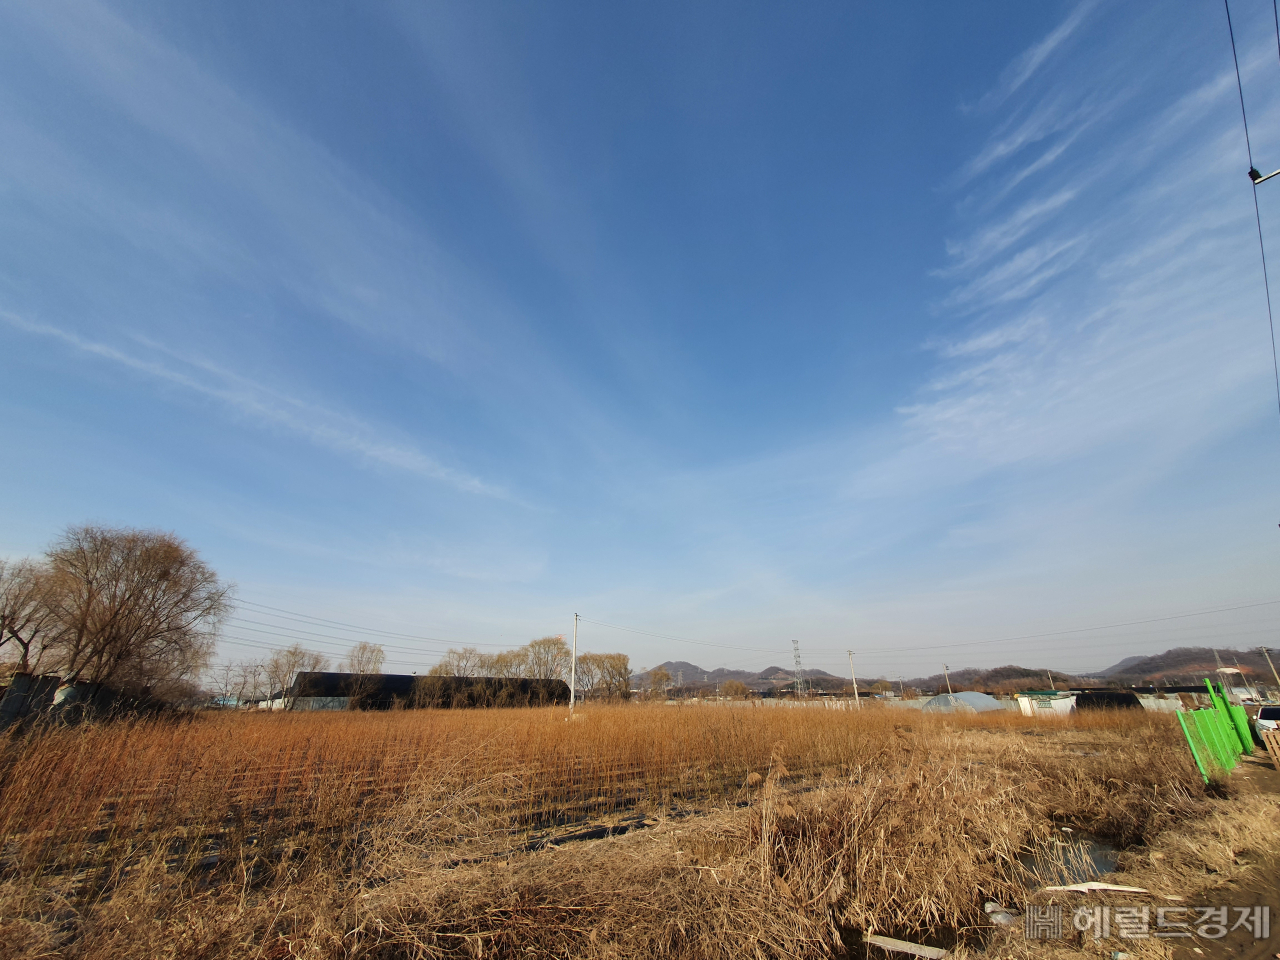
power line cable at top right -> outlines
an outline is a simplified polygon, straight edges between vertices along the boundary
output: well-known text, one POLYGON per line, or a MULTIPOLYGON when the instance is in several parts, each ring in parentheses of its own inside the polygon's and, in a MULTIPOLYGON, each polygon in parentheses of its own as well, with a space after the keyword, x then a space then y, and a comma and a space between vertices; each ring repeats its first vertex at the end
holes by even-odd
MULTIPOLYGON (((1269 273, 1267 267, 1257 188, 1260 183, 1276 175, 1280 171, 1264 176, 1256 169, 1253 158, 1242 81, 1228 0, 1224 0, 1240 104, 1248 158, 1250 164, 1248 173, 1252 188, 1256 223, 1262 265, 1272 353, 1278 416, 1280 416, 1280 362, 1277 358, 1277 351, 1272 302, 1269 287, 1269 273)), ((1277 53, 1280 58, 1280 6, 1273 0, 1273 17, 1276 27, 1277 53)))

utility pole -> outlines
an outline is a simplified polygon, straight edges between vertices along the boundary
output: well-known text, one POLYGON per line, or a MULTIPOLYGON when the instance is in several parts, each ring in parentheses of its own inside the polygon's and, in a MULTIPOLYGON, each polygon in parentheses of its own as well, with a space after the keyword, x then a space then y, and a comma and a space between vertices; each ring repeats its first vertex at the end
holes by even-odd
POLYGON ((1241 677, 1242 682, 1250 696, 1255 700, 1259 699, 1256 691, 1252 686, 1240 667, 1238 657, 1233 657, 1233 661, 1241 677))
POLYGON ((851 650, 847 651, 849 658, 855 703, 856 707, 860 709, 860 700, 858 692, 856 676, 853 663, 853 654, 851 650))
POLYGON ((1272 670, 1278 689, 1280 689, 1280 674, 1277 674, 1276 667, 1272 662, 1267 648, 1263 646, 1259 648, 1263 654, 1269 666, 1272 670))
POLYGON ((949 679, 949 669, 948 665, 944 664, 944 677, 946 681, 949 696, 953 694, 953 693, 949 679))
POLYGON ((576 655, 579 614, 575 613, 574 618, 573 638, 571 664, 571 673, 570 688, 571 692, 569 710, 571 716, 572 716, 576 698, 576 655))

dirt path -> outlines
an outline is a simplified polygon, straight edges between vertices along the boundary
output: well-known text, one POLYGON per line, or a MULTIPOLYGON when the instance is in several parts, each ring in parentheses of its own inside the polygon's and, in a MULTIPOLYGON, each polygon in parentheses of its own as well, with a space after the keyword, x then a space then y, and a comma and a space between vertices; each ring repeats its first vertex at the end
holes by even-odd
MULTIPOLYGON (((1280 850, 1272 850, 1266 859, 1253 864, 1239 876, 1196 895, 1197 903, 1205 905, 1240 907, 1266 906, 1270 908, 1270 939, 1256 940, 1246 929, 1240 929, 1217 941, 1195 940, 1198 950, 1189 946, 1174 948, 1174 960, 1205 960, 1209 958, 1231 958, 1235 960, 1274 960, 1280 956, 1280 850)), ((1232 776, 1233 783, 1242 794, 1280 795, 1280 774, 1264 749, 1259 748, 1253 756, 1243 757, 1240 765, 1232 776)), ((1232 923, 1240 914, 1232 912, 1232 923)))
MULTIPOLYGON (((1114 927, 1110 938, 1099 941, 1035 945, 996 939, 986 953, 990 958, 1052 960, 1125 956, 1140 960, 1172 956, 1173 960, 1275 960, 1280 957, 1280 843, 1276 820, 1280 814, 1273 798, 1280 797, 1280 774, 1263 749, 1243 759, 1230 778, 1231 797, 1213 801, 1202 817, 1187 821, 1151 838, 1151 845, 1122 853, 1121 869, 1100 879, 1113 883, 1147 889, 1151 893, 1137 897, 1120 894, 1090 896, 1089 905, 1110 904, 1113 911, 1120 905, 1145 902, 1149 909, 1149 931, 1155 934, 1160 908, 1170 923, 1191 921, 1191 927, 1220 917, 1202 918, 1198 912, 1177 913, 1179 907, 1247 908, 1269 906, 1269 937, 1256 940, 1253 930, 1242 927, 1217 940, 1197 935, 1187 939, 1119 939, 1114 927)), ((1228 928, 1243 918, 1239 912, 1229 908, 1225 922, 1228 928)), ((1020 929, 1009 938, 1023 935, 1020 929)))

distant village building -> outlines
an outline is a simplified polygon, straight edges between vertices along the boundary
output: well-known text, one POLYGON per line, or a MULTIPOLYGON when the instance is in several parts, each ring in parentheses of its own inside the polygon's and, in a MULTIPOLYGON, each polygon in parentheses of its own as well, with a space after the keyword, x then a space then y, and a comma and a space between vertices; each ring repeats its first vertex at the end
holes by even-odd
POLYGON ((327 711, 353 709, 382 710, 397 708, 425 708, 510 707, 567 704, 570 697, 568 684, 561 680, 539 680, 520 678, 426 676, 384 674, 362 674, 308 671, 297 674, 289 688, 259 706, 264 709, 289 709, 297 711, 327 711))
POLYGON ((1074 710, 1076 695, 1060 691, 1031 691, 1017 694, 1015 699, 1023 716, 1067 716, 1074 710))

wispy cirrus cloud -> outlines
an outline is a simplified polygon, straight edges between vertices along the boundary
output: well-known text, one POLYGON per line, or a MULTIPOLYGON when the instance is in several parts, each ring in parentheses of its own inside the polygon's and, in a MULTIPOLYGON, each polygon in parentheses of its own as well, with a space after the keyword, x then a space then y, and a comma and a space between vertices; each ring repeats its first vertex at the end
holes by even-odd
POLYGON ((205 360, 186 357, 145 337, 134 338, 138 343, 177 362, 178 368, 154 359, 148 359, 46 323, 35 322, 0 309, 0 321, 26 333, 52 339, 81 352, 221 403, 225 408, 264 427, 282 429, 329 451, 400 470, 443 483, 465 493, 507 500, 512 499, 504 489, 458 469, 446 466, 413 446, 385 438, 361 420, 282 393, 205 360))
MULTIPOLYGON (((1176 605, 1187 596, 1230 597, 1266 590, 1274 570, 1224 527, 1248 524, 1262 501, 1252 480, 1246 502, 1221 497, 1206 477, 1257 453, 1225 450, 1240 437, 1274 433, 1275 404, 1251 204, 1232 160, 1239 134, 1234 91, 1214 68, 1170 94, 1165 76, 1118 84, 1086 60, 1059 71, 1031 98, 1025 88, 1009 106, 1016 120, 994 123, 985 157, 1011 157, 1009 134, 1031 115, 1062 116, 1062 104, 1105 101, 1116 111, 1051 137, 1055 150, 1067 135, 1080 151, 1059 150, 1040 177, 1018 177, 1022 165, 994 161, 979 175, 956 180, 983 202, 958 201, 956 234, 947 244, 947 262, 932 275, 949 286, 933 307, 946 333, 927 338, 919 385, 883 430, 842 437, 758 467, 771 479, 802 474, 820 490, 829 482, 843 510, 826 514, 804 552, 884 580, 876 595, 900 609, 870 629, 891 632, 915 622, 945 633, 983 608, 1033 620, 1054 604, 1075 612, 1105 596, 1119 611, 1139 602, 1176 605), (1220 570, 1208 574, 1200 555, 1223 557, 1220 570), (1162 89, 1153 110, 1143 81, 1162 89)), ((1258 105, 1259 116, 1275 117, 1280 104, 1258 105)), ((1016 656, 1056 656, 1027 645, 1016 656)), ((1114 63, 1105 44, 1093 54, 1114 63)))
POLYGON ((1030 108, 1021 116, 1016 115, 997 130, 987 143, 956 175, 955 182, 959 184, 967 183, 991 171, 1002 163, 1015 157, 1028 147, 1058 137, 1035 162, 1041 171, 1060 156, 1065 149, 1087 129, 1100 121, 1125 94, 1108 95, 1100 91, 1093 95, 1082 97, 1075 91, 1063 91, 1056 96, 1030 108))
POLYGON ((1061 47, 1078 31, 1097 4, 1097 0, 1085 0, 1076 6, 1066 18, 1045 37, 1027 49, 1010 63, 1001 74, 998 83, 979 100, 975 110, 986 111, 998 107, 1023 86, 1050 58, 1061 47))
MULTIPOLYGON (((0 107, 0 130, 9 142, 0 169, 21 185, 24 195, 88 228, 117 235, 121 244, 146 249, 180 272, 215 275, 245 300, 268 288, 286 293, 312 313, 339 321, 358 336, 395 345, 460 378, 520 380, 533 362, 552 364, 487 277, 454 253, 428 224, 317 141, 156 31, 149 31, 100 0, 53 0, 38 7, 5 10, 0 21, 39 39, 63 82, 80 94, 87 89, 115 123, 126 123, 147 146, 121 172, 118 158, 100 156, 96 141, 38 111, 0 107), (144 191, 130 180, 133 176, 153 178, 144 191)), ((169 333, 165 316, 137 316, 137 326, 169 333)))
POLYGON ((1043 316, 1033 315, 1021 317, 999 326, 979 332, 968 338, 953 342, 937 341, 928 344, 943 356, 948 358, 965 357, 988 353, 1025 342, 1038 334, 1042 334, 1047 325, 1043 316))
POLYGON ((1089 239, 1087 235, 1051 238, 1016 251, 1010 257, 952 291, 944 302, 944 307, 971 310, 980 310, 994 305, 1027 298, 1050 280, 1068 270, 1081 255, 1089 239))
MULTIPOLYGON (((1248 213, 1223 178, 1223 136, 1236 117, 1210 108, 1229 105, 1231 91, 1215 74, 1152 116, 1129 116, 1121 136, 1108 136, 1090 157, 1038 188, 1024 183, 1015 206, 974 215, 967 237, 947 243, 952 262, 934 274, 955 284, 938 308, 945 314, 975 318, 962 335, 928 342, 942 363, 916 402, 901 407, 908 433, 960 455, 978 471, 1031 458, 1070 462, 1129 435, 1136 443, 1116 463, 1146 451, 1162 462, 1256 411, 1250 406, 1228 412, 1266 371, 1253 351, 1248 317, 1256 280, 1246 260, 1248 213), (1159 178, 1137 176, 1128 163, 1143 156, 1160 156, 1159 178)), ((1071 94, 1060 89, 1046 95, 1056 103, 1071 94)), ((1076 93, 1088 99, 1089 89, 1081 77, 1076 93)))
MULTIPOLYGON (((1046 603, 1077 612, 1103 595, 1120 610, 1176 604, 1189 583, 1197 597, 1267 589, 1262 574, 1243 573, 1233 560, 1210 578, 1190 556, 1197 550, 1230 554, 1234 540, 1221 534, 1220 514, 1247 508, 1218 501, 1187 479, 1229 440, 1275 414, 1250 208, 1223 145, 1239 118, 1215 69, 1173 94, 1162 88, 1153 110, 1138 82, 1120 86, 1086 61, 1054 75, 1048 89, 1009 104, 1014 121, 990 120, 992 143, 1004 143, 1027 117, 1078 115, 1079 123, 1055 134, 1082 148, 1046 161, 1044 177, 1013 177, 1014 163, 995 161, 962 186, 983 196, 981 204, 960 202, 945 265, 933 275, 947 286, 932 308, 943 332, 926 340, 916 385, 882 425, 859 425, 784 451, 680 477, 682 487, 697 491, 699 540, 720 546, 719 569, 754 596, 799 594, 808 576, 839 581, 896 610, 870 616, 864 595, 832 617, 845 622, 867 615, 866 633, 956 632, 956 622, 1043 616, 1046 603), (1177 504, 1178 531, 1165 530, 1155 505, 1177 504), (1115 112, 1089 118, 1070 104, 1105 103, 1115 112)), ((804 600, 839 607, 839 601, 818 590, 804 600)), ((1022 647, 1017 657, 1056 656, 1022 647)), ((1014 150, 987 149, 1007 160, 1014 150)))
POLYGON ((1073 187, 1061 189, 1046 197, 1037 197, 1025 203, 1008 216, 981 229, 964 241, 947 241, 947 252, 954 261, 947 267, 935 272, 937 276, 946 277, 961 274, 1005 250, 1076 197, 1079 191, 1073 187))

